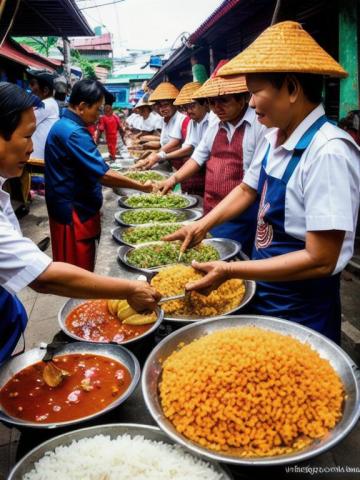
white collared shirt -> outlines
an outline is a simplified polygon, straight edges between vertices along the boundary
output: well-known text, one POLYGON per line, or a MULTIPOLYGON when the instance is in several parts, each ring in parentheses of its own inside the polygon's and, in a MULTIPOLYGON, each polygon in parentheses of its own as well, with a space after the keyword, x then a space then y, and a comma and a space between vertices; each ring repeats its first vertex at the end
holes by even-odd
POLYGON ((139 114, 133 113, 129 115, 129 116, 126 120, 127 125, 132 128, 136 128, 134 125, 134 124, 139 123, 142 119, 142 118, 139 114))
POLYGON ((201 167, 210 158, 212 147, 219 128, 225 128, 227 135, 228 141, 231 142, 232 137, 236 129, 245 123, 245 129, 243 141, 243 163, 244 171, 247 171, 252 161, 254 153, 258 144, 259 144, 268 129, 258 122, 255 112, 252 108, 248 107, 244 115, 235 126, 228 122, 221 122, 218 117, 210 123, 204 136, 199 144, 191 156, 191 157, 201 167))
POLYGON ((188 126, 186 138, 184 142, 183 146, 192 146, 194 149, 198 146, 201 140, 204 136, 208 128, 209 124, 213 118, 208 111, 200 122, 196 122, 195 120, 191 120, 188 126))
MULTIPOLYGON (((317 231, 336 230, 345 231, 345 237, 336 267, 333 274, 340 272, 352 257, 359 204, 360 188, 360 149, 347 133, 327 121, 315 135, 310 144, 303 154, 287 185, 285 201, 285 231, 290 235, 305 242, 306 231, 317 231)), ((244 177, 244 183, 257 190, 262 161, 270 143, 270 147, 266 169, 268 174, 276 178, 281 178, 299 140, 312 124, 325 113, 323 106, 319 104, 301 123, 284 143, 276 147, 278 129, 274 129, 267 134, 257 151, 250 169, 244 177)))
POLYGON ((44 160, 44 151, 47 138, 50 130, 53 125, 59 118, 59 108, 58 104, 54 98, 50 97, 42 100, 44 107, 34 109, 34 113, 36 118, 36 130, 32 136, 33 148, 33 152, 31 156, 38 159, 44 160))
POLYGON ((173 115, 168 122, 165 122, 164 118, 162 119, 162 123, 160 139, 160 143, 162 147, 168 143, 172 139, 177 139, 182 140, 182 131, 181 133, 182 124, 186 117, 185 115, 177 111, 173 115))
POLYGON ((31 240, 22 236, 19 224, 11 205, 9 194, 2 189, 5 179, 0 176, 0 285, 10 293, 14 295, 37 278, 51 263, 52 259, 42 252, 38 248, 31 240))

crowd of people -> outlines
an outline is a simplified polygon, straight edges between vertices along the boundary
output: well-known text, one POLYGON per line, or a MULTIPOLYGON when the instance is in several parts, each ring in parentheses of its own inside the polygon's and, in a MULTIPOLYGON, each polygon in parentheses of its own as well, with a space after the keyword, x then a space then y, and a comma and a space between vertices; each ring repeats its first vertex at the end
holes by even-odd
POLYGON ((221 60, 209 79, 194 59, 196 77, 180 89, 170 82, 163 82, 140 99, 129 116, 122 121, 113 111, 108 93, 99 81, 81 80, 75 84, 60 118, 57 102, 52 97, 51 79, 34 75, 30 83, 32 95, 9 83, 0 83, 0 181, 21 175, 27 161, 32 154, 45 159, 46 201, 50 222, 53 259, 44 254, 29 240, 22 236, 7 193, 0 191, 1 310, 4 314, 0 327, 0 362, 9 356, 26 324, 25 311, 14 295, 27 285, 42 292, 82 298, 126 298, 136 310, 154 309, 161 296, 147 283, 100 277, 94 274, 96 243, 100 236, 100 211, 102 204, 102 186, 123 187, 166 195, 179 183, 183 192, 203 196, 204 217, 164 238, 169 241, 180 240, 184 250, 199 243, 210 232, 212 236, 238 240, 248 261, 193 263, 193 267, 205 274, 201 280, 188 285, 187 289, 207 293, 230 277, 257 280, 257 291, 249 311, 294 321, 319 331, 339 344, 341 331, 340 274, 352 256, 359 205, 360 181, 359 124, 354 129, 356 112, 338 127, 327 118, 322 104, 323 76, 346 77, 346 72, 296 22, 282 22, 266 29, 247 49, 231 60, 221 60), (143 184, 131 180, 112 169, 97 148, 102 132, 106 138, 110 160, 116 162, 119 138, 141 156, 134 169, 146 170, 167 161, 174 171, 167 180, 143 184), (297 44, 307 45, 307 57, 298 59, 297 44))

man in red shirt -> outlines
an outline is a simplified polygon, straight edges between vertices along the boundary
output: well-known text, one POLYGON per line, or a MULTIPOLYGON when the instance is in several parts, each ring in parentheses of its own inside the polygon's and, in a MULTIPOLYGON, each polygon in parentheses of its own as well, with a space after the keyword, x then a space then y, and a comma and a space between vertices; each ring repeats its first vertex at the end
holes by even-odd
POLYGON ((120 119, 117 115, 113 113, 112 105, 106 103, 104 109, 104 114, 100 118, 98 128, 98 141, 103 131, 105 132, 105 136, 109 152, 110 160, 115 161, 117 148, 117 140, 118 132, 122 133, 122 127, 120 119))

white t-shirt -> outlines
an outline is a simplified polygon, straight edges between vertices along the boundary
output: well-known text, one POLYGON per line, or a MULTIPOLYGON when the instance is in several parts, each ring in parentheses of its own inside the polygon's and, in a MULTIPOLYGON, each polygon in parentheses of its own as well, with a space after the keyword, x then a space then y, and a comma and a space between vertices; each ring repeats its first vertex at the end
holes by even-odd
POLYGON ((34 111, 36 119, 36 129, 32 137, 33 145, 34 150, 31 156, 38 159, 44 160, 44 151, 47 138, 50 130, 53 125, 59 118, 59 109, 58 104, 54 98, 52 97, 42 100, 44 108, 36 108, 34 111))
POLYGON ((244 171, 247 171, 251 163, 256 148, 263 138, 268 129, 259 123, 256 117, 255 111, 252 108, 248 107, 244 115, 241 119, 235 126, 228 122, 221 122, 218 117, 210 123, 206 132, 201 141, 191 156, 191 158, 197 162, 200 167, 209 159, 214 141, 219 128, 225 128, 229 142, 230 142, 235 131, 238 127, 245 123, 245 129, 243 141, 243 163, 244 171))
POLYGON ((210 112, 205 114, 204 118, 199 122, 192 120, 190 121, 188 126, 186 138, 183 146, 192 146, 194 149, 198 146, 201 140, 204 136, 207 130, 209 125, 213 122, 218 122, 218 118, 212 113, 214 112, 210 112))
MULTIPOLYGON (((285 201, 285 231, 290 235, 305 242, 306 231, 317 231, 336 230, 345 231, 345 237, 334 274, 342 271, 352 256, 359 205, 360 187, 360 149, 348 134, 331 123, 325 123, 316 134, 302 156, 287 185, 285 201)), ((244 177, 244 183, 257 190, 262 161, 270 143, 266 172, 276 178, 281 178, 299 140, 309 127, 320 117, 325 113, 321 104, 310 113, 283 144, 276 147, 278 129, 274 129, 267 134, 258 148, 250 169, 244 177)))
POLYGON ((141 117, 141 120, 136 128, 137 128, 142 131, 148 132, 152 132, 153 131, 161 128, 162 124, 162 117, 154 112, 151 112, 148 117, 149 118, 145 119, 141 117))
POLYGON ((139 114, 133 113, 132 114, 131 113, 127 119, 126 118, 126 123, 127 123, 129 127, 134 128, 138 128, 134 126, 134 124, 139 123, 142 119, 142 118, 139 114))
POLYGON ((31 240, 22 236, 19 224, 11 205, 9 194, 1 189, 5 179, 0 176, 0 285, 10 293, 14 295, 37 278, 52 262, 51 258, 41 251, 38 248, 31 240))
POLYGON ((160 137, 160 141, 161 147, 165 145, 172 139, 182 139, 181 127, 183 122, 186 117, 185 115, 177 111, 173 115, 168 122, 165 122, 163 118, 162 119, 161 133, 160 137))

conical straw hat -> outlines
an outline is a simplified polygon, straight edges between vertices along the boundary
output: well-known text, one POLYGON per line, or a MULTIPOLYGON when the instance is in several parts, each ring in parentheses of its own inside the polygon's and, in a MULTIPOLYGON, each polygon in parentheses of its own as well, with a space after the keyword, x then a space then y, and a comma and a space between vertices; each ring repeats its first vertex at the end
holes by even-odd
POLYGON ((154 101, 167 100, 175 100, 179 93, 179 91, 174 85, 169 82, 161 82, 152 93, 149 98, 149 101, 154 102, 154 101))
POLYGON ((149 94, 147 93, 145 93, 137 103, 134 108, 137 108, 146 106, 152 108, 150 107, 154 104, 153 103, 149 101, 149 94))
POLYGON ((202 85, 198 82, 191 82, 186 84, 182 87, 182 88, 174 103, 174 105, 183 105, 193 103, 192 96, 201 86, 202 85))
POLYGON ((194 93, 192 98, 195 100, 197 99, 215 97, 224 95, 231 94, 243 93, 248 92, 245 76, 243 75, 237 75, 228 78, 224 78, 217 76, 209 79, 203 84, 201 88, 194 93))
POLYGON ((277 72, 285 72, 304 73, 326 75, 337 77, 346 77, 347 73, 302 27, 299 23, 291 21, 286 21, 274 25, 268 28, 247 48, 235 57, 219 70, 219 75, 223 76, 239 74, 254 73, 277 72))

